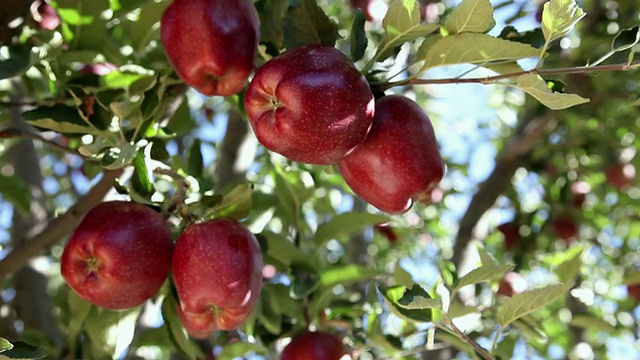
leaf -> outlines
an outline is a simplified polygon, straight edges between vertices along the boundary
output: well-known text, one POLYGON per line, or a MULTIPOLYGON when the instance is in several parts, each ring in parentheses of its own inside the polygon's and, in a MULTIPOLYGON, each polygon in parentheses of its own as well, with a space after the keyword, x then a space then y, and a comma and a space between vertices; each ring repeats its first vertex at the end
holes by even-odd
POLYGON ((109 170, 113 170, 117 169, 122 168, 132 163, 133 159, 137 156, 138 150, 135 146, 128 143, 123 143, 116 147, 112 147, 107 150, 100 161, 100 165, 104 168, 109 170))
POLYGON ((204 164, 201 149, 201 143, 200 139, 194 139, 192 144, 187 153, 187 173, 197 178, 203 175, 204 164))
POLYGON ((284 47, 283 19, 284 11, 288 3, 288 0, 266 0, 260 13, 260 26, 261 41, 267 41, 272 43, 279 49, 284 47))
POLYGON ((289 8, 284 21, 284 40, 286 48, 291 48, 298 45, 315 44, 320 44, 330 46, 334 46, 337 39, 339 37, 337 25, 328 17, 320 7, 315 0, 300 0, 297 5, 289 8))
POLYGON ((472 306, 467 306, 458 301, 459 300, 455 300, 450 303, 447 314, 451 319, 469 314, 478 312, 478 307, 472 306))
POLYGON ((384 37, 382 42, 378 47, 377 58, 383 58, 390 53, 392 49, 405 43, 428 35, 437 30, 439 26, 434 24, 421 24, 420 19, 420 12, 417 2, 413 0, 392 0, 383 21, 383 27, 385 31, 384 37))
POLYGON ((524 44, 496 38, 485 34, 469 33, 465 33, 443 37, 435 42, 426 53, 425 60, 422 70, 438 66, 467 63, 474 64, 483 64, 492 61, 511 61, 538 56, 539 51, 531 46, 524 44))
POLYGON ((578 6, 574 0, 551 0, 543 5, 542 21, 541 26, 545 39, 549 42, 562 37, 571 31, 577 22, 586 15, 582 9, 578 6))
POLYGON ((154 187, 151 181, 151 177, 147 167, 145 154, 139 151, 133 160, 134 171, 131 180, 133 189, 142 196, 146 198, 150 197, 154 192, 154 187))
POLYGON ((11 344, 13 347, 9 350, 4 351, 0 353, 0 360, 7 359, 39 359, 47 357, 49 355, 44 349, 37 347, 31 345, 21 341, 16 341, 11 344))
POLYGON ((464 0, 455 8, 447 18, 443 26, 449 34, 457 34, 465 32, 486 33, 494 27, 496 23, 493 17, 493 8, 489 0, 464 0))
POLYGON ((544 331, 544 330, 539 327, 531 318, 527 317, 523 317, 513 322, 512 325, 520 330, 524 334, 530 338, 538 341, 544 343, 549 339, 544 331))
POLYGON ((560 282, 564 283, 568 281, 572 280, 578 275, 580 268, 582 264, 582 255, 584 251, 584 247, 578 247, 579 251, 575 251, 573 248, 568 250, 573 252, 568 258, 555 269, 555 273, 556 273, 560 282))
POLYGON ((544 105, 553 110, 559 110, 569 108, 578 105, 587 103, 591 100, 582 97, 576 94, 573 94, 554 92, 549 88, 547 82, 539 76, 535 74, 526 74, 517 78, 516 82, 516 86, 535 98, 544 105))
POLYGON ((485 249, 481 246, 477 246, 477 250, 483 266, 497 266, 498 264, 495 259, 491 254, 487 253, 485 249))
POLYGON ((398 300, 398 304, 404 308, 412 310, 417 309, 417 310, 432 309, 441 309, 441 304, 439 300, 431 298, 427 292, 423 288, 417 284, 414 284, 411 289, 405 292, 402 297, 398 300))
POLYGON ((622 284, 631 285, 636 284, 640 284, 640 270, 633 270, 635 271, 630 271, 626 273, 623 279, 622 284))
POLYGON ((301 252, 299 248, 294 245, 293 242, 288 240, 285 236, 265 231, 261 235, 266 238, 267 248, 266 255, 274 259, 287 266, 288 266, 294 263, 304 262, 307 257, 301 252))
POLYGON ((439 341, 449 344, 462 351, 468 354, 474 354, 474 348, 466 342, 461 339, 457 336, 451 333, 443 331, 437 331, 435 337, 439 341))
POLYGON ((430 322, 432 319, 432 307, 408 309, 404 306, 414 306, 418 307, 432 304, 429 302, 423 302, 421 298, 425 300, 431 300, 424 290, 418 286, 419 289, 415 291, 409 289, 401 285, 397 285, 397 286, 382 288, 380 290, 386 303, 388 304, 392 312, 403 319, 419 323, 430 322), (403 299, 403 304, 399 304, 399 299, 403 299), (414 298, 418 302, 414 305, 413 303, 414 298))
POLYGON ((101 135, 103 131, 89 125, 79 114, 77 109, 61 104, 57 104, 50 107, 41 107, 22 113, 22 117, 26 122, 35 127, 67 134, 72 133, 101 135))
POLYGON ((240 358, 245 358, 246 354, 251 352, 258 355, 261 354, 268 354, 268 350, 261 345, 253 343, 245 342, 235 342, 222 346, 222 352, 215 358, 221 360, 230 360, 240 358))
POLYGON ((179 306, 170 293, 164 296, 161 309, 163 318, 171 340, 179 351, 185 355, 190 359, 196 359, 196 354, 192 344, 188 338, 186 331, 182 325, 177 312, 176 306, 179 306))
POLYGON ((500 265, 488 265, 482 266, 473 270, 462 277, 458 279, 458 281, 454 289, 456 291, 461 288, 467 285, 477 284, 486 281, 496 278, 502 278, 506 273, 514 268, 514 265, 508 264, 502 264, 500 265))
POLYGON ((223 217, 237 219, 239 220, 247 217, 251 209, 252 199, 252 187, 246 184, 240 184, 235 187, 228 193, 224 195, 222 202, 215 206, 207 213, 216 217, 223 217))
POLYGON ((132 342, 135 331, 136 321, 141 311, 141 307, 137 307, 124 311, 112 311, 96 307, 92 307, 91 311, 84 324, 84 328, 92 343, 97 350, 108 354, 114 357, 119 356, 132 342))
POLYGON ((0 193, 4 199, 4 200, 9 202, 24 215, 30 214, 31 200, 31 193, 29 188, 26 183, 22 181, 19 177, 13 176, 5 176, 0 174, 0 193))
POLYGON ((365 30, 365 25, 366 21, 365 14, 361 10, 356 8, 353 12, 353 19, 352 26, 350 34, 351 38, 351 58, 354 62, 359 60, 363 58, 366 49, 368 44, 368 41, 365 30))
POLYGON ((612 332, 617 329, 609 323, 604 320, 600 318, 589 315, 581 314, 574 314, 568 325, 586 329, 599 330, 608 332, 612 332))
POLYGON ((564 284, 552 285, 537 289, 532 290, 517 294, 510 298, 501 306, 497 309, 497 320, 503 327, 516 320, 545 306, 551 303, 559 297, 569 291, 573 285, 572 281, 564 284))
POLYGON ((84 323, 90 312, 92 308, 92 304, 79 297, 74 291, 69 291, 67 299, 67 303, 69 308, 69 314, 70 318, 69 322, 67 326, 67 331, 69 338, 73 338, 77 337, 80 333, 82 329, 84 323))
POLYGON ((5 351, 10 350, 13 348, 13 344, 6 339, 1 337, 0 338, 0 352, 4 352, 5 351))
POLYGON ((348 235, 361 230, 368 226, 389 221, 389 217, 385 215, 366 213, 368 212, 351 212, 341 214, 334 217, 330 220, 320 225, 317 230, 314 239, 316 244, 321 244, 329 240, 337 237, 341 235, 348 235))
POLYGON ((30 48, 19 46, 0 46, 0 80, 11 78, 19 74, 29 68, 31 64, 31 52, 30 48))
POLYGON ((380 272, 369 268, 353 264, 343 266, 333 267, 323 272, 320 278, 320 283, 325 286, 330 286, 340 284, 347 284, 361 280, 374 278, 376 276, 380 275, 380 272))

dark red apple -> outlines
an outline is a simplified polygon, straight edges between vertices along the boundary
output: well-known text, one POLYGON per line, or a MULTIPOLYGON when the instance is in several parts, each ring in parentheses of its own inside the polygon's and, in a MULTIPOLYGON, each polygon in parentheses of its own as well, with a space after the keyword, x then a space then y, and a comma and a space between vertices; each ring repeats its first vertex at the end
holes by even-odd
POLYGON ((640 302, 640 283, 636 283, 638 284, 631 284, 627 285, 628 296, 640 302))
POLYGON ((551 221, 551 225, 555 234, 566 243, 576 240, 579 236, 579 227, 575 220, 571 217, 567 215, 563 215, 551 221))
POLYGON ((200 330, 198 326, 198 322, 193 320, 190 316, 189 318, 182 309, 180 305, 176 304, 176 310, 178 314, 179 319, 187 333, 191 337, 195 339, 202 340, 207 339, 212 332, 204 331, 200 330))
POLYGON ((245 94, 244 103, 252 127, 259 141, 268 149, 284 156, 291 160, 314 164, 329 164, 336 163, 364 140, 370 128, 374 113, 374 97, 365 78, 357 69, 347 55, 332 47, 319 45, 308 45, 294 48, 271 60, 258 69, 245 94))
POLYGON ((376 112, 372 127, 365 141, 339 163, 339 168, 346 182, 357 195, 382 211, 390 213, 402 213, 408 211, 412 204, 414 198, 418 198, 434 189, 443 177, 444 167, 432 125, 428 117, 414 101, 398 95, 383 96, 376 103, 376 112))
POLYGON ((630 186, 634 184, 636 174, 636 170, 634 165, 629 163, 618 163, 608 167, 605 171, 606 177, 608 182, 618 190, 623 190, 630 186))
POLYGON ((33 2, 31 6, 31 12, 34 19, 36 22, 38 28, 49 30, 55 30, 60 24, 61 20, 55 8, 46 2, 42 0, 38 0, 33 2))
POLYGON ((203 94, 210 96, 214 95, 227 96, 240 92, 244 87, 250 74, 253 70, 260 36, 258 15, 252 0, 174 0, 166 9, 161 20, 161 41, 168 58, 178 74, 187 84, 203 94))
POLYGON ((283 360, 330 360, 351 359, 345 346, 339 338, 332 334, 321 331, 306 332, 294 338, 282 351, 280 359, 283 360))
POLYGON ((498 226, 497 228, 502 234, 504 238, 505 249, 508 251, 514 248, 518 243, 521 238, 520 237, 519 228, 520 230, 520 224, 514 221, 506 223, 504 223, 498 226))
POLYGON ((114 310, 130 308, 141 304, 157 292, 169 274, 173 246, 171 232, 165 220, 160 214, 145 206, 131 202, 113 201, 100 204, 87 213, 73 233, 65 246, 61 261, 61 272, 68 285, 84 299, 98 306, 114 310))
POLYGON ((496 295, 501 295, 509 297, 525 292, 529 288, 525 278, 521 275, 515 272, 508 272, 500 282, 498 290, 496 295))
POLYGON ((387 223, 382 223, 374 225, 374 229, 383 236, 391 243, 393 244, 393 243, 397 242, 398 238, 397 234, 396 234, 394 229, 387 223))
POLYGON ((189 226, 176 242, 172 262, 172 274, 183 314, 183 318, 187 320, 185 324, 191 333, 203 335, 219 330, 233 330, 240 326, 249 315, 255 306, 261 292, 263 263, 260 247, 254 235, 241 224, 233 220, 217 219, 189 226))

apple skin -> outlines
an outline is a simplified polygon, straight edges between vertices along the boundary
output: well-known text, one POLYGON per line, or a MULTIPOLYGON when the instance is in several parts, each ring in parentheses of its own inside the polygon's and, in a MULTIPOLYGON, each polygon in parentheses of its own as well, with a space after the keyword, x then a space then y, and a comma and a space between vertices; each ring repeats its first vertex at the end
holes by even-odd
POLYGON ((398 237, 394 229, 387 223, 380 223, 374 225, 374 229, 388 240, 388 242, 392 244, 397 242, 398 241, 398 237))
POLYGON ((639 302, 640 302, 640 283, 636 283, 638 284, 628 284, 627 286, 628 296, 639 302))
POLYGON ((41 0, 35 1, 32 5, 32 9, 35 9, 35 11, 32 10, 37 27, 41 29, 51 30, 55 30, 60 24, 61 20, 55 8, 46 2, 41 0))
POLYGON ((261 249, 254 235, 241 224, 234 220, 222 219, 214 219, 206 222, 190 225, 176 241, 172 261, 173 278, 183 315, 190 333, 203 335, 219 330, 233 330, 240 326, 254 308, 261 292, 263 263, 261 249))
POLYGON ((164 218, 152 209, 136 203, 120 201, 104 202, 90 210, 83 218, 65 246, 61 260, 61 272, 64 279, 80 297, 100 307, 115 310, 127 309, 141 304, 155 295, 168 276, 171 264, 173 243, 170 230, 164 218))
POLYGON ((307 45, 296 47, 269 61, 258 69, 245 94, 244 103, 252 128, 259 141, 267 148, 292 160, 312 164, 333 164, 340 160, 364 140, 371 126, 374 113, 374 97, 366 79, 357 69, 349 57, 337 49, 329 46, 317 45, 307 45))
POLYGON ((376 100, 376 112, 372 127, 365 141, 338 164, 345 181, 357 195, 382 211, 389 213, 403 213, 409 210, 415 198, 420 198, 422 194, 431 192, 444 176, 444 165, 438 146, 432 125, 428 117, 414 101, 398 95, 389 95, 376 100))
POLYGON ((618 190, 623 190, 633 185, 635 180, 636 173, 636 169, 634 165, 629 163, 618 163, 613 165, 612 165, 605 170, 605 174, 608 182, 618 190))
POLYGON ((360 9, 364 13, 366 21, 373 21, 378 22, 382 21, 385 15, 388 8, 387 3, 383 0, 350 0, 350 6, 354 9, 360 9))
POLYGON ((523 293, 528 289, 528 285, 525 278, 521 275, 515 272, 508 272, 500 282, 498 290, 496 295, 502 295, 507 297, 511 297, 517 294, 523 293))
POLYGON ((282 351, 280 359, 283 360, 339 360, 346 355, 349 359, 347 349, 339 338, 332 334, 321 331, 306 332, 294 338, 282 351))
POLYGON ((506 250, 509 251, 515 247, 521 239, 519 232, 520 226, 517 222, 513 221, 512 222, 504 223, 498 226, 497 229, 503 234, 505 247, 506 250))
POLYGON ((166 9, 161 19, 161 40, 166 54, 179 76, 190 86, 206 96, 228 96, 240 92, 244 87, 250 74, 253 70, 260 36, 258 14, 251 0, 174 0, 166 9))
POLYGON ((579 227, 577 223, 569 215, 564 215, 558 218, 557 218, 550 223, 556 236, 561 239, 566 243, 569 243, 575 240, 579 237, 579 227))

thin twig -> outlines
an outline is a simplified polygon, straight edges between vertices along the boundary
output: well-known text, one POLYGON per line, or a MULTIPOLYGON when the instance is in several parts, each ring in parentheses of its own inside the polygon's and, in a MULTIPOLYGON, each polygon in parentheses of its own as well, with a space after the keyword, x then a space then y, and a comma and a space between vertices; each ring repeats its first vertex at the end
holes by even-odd
POLYGON ((472 346, 477 353, 485 360, 495 360, 495 357, 489 353, 484 349, 477 344, 474 340, 470 338, 455 325, 449 318, 445 316, 444 319, 447 325, 467 343, 472 346))

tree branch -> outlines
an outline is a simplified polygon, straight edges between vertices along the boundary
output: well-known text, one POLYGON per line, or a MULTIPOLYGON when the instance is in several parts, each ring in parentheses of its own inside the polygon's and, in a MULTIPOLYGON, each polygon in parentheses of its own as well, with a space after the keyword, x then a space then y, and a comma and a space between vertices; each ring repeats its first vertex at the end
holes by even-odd
POLYGON ((0 131, 0 139, 5 139, 17 137, 25 138, 39 141, 63 152, 75 155, 82 156, 80 153, 72 149, 57 143, 57 142, 47 139, 38 134, 29 131, 25 131, 15 128, 8 128, 0 131))
POLYGON ((50 221, 47 227, 42 232, 13 249, 5 258, 0 261, 0 280, 5 278, 19 269, 27 263, 29 259, 55 243, 77 225, 82 216, 89 210, 101 202, 105 195, 112 188, 114 180, 122 174, 123 170, 118 170, 108 171, 104 172, 101 180, 83 197, 64 214, 50 221))

